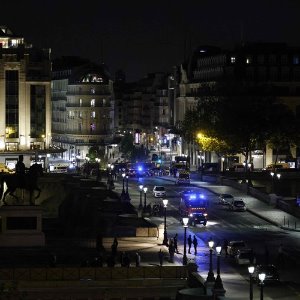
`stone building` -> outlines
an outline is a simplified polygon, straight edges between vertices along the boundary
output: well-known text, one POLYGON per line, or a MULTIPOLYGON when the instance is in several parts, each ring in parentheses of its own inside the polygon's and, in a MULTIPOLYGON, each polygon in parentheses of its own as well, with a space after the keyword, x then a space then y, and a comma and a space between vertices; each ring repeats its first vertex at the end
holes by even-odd
POLYGON ((51 70, 50 49, 39 49, 25 42, 24 37, 14 34, 10 29, 5 26, 0 26, 0 150, 6 155, 2 155, 0 159, 7 163, 11 155, 14 162, 19 152, 24 153, 37 150, 45 150, 51 143, 51 70))

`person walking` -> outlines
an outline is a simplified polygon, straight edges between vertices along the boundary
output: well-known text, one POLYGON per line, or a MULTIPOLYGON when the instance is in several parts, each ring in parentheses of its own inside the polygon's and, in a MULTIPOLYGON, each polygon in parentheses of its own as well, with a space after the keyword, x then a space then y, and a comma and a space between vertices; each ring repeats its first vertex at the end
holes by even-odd
POLYGON ((113 243, 111 247, 112 251, 112 256, 114 256, 115 257, 117 253, 118 242, 116 237, 115 236, 113 243))
POLYGON ((176 233, 173 239, 175 252, 178 254, 178 234, 176 233))
POLYGON ((160 251, 158 253, 159 261, 161 267, 163 265, 164 253, 163 254, 162 249, 160 249, 160 251))
POLYGON ((228 245, 229 243, 227 239, 225 239, 223 244, 223 248, 225 252, 226 258, 228 255, 228 245))
POLYGON ((193 239, 194 253, 196 256, 197 254, 197 250, 198 242, 196 237, 194 234, 193 239))
POLYGON ((174 244, 174 240, 172 239, 171 239, 169 245, 169 250, 170 262, 173 263, 174 261, 175 248, 174 244))
POLYGON ((139 267, 140 266, 141 258, 141 257, 138 252, 136 252, 135 257, 135 261, 136 267, 139 267))
POLYGON ((189 255, 191 252, 190 252, 192 244, 192 239, 191 235, 189 235, 187 240, 188 244, 188 251, 189 255))

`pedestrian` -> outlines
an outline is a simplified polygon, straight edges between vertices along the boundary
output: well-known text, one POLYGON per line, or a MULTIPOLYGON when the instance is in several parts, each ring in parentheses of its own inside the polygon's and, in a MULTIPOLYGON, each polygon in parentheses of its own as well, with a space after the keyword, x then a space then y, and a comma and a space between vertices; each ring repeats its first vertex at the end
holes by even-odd
POLYGON ((174 248, 176 253, 178 254, 178 234, 176 233, 173 239, 174 243, 174 248))
POLYGON ((135 261, 136 267, 139 267, 140 266, 141 258, 141 257, 138 252, 135 254, 135 261))
POLYGON ((226 258, 228 255, 228 245, 229 243, 227 239, 225 239, 223 244, 223 248, 225 252, 226 258))
POLYGON ((111 247, 112 251, 112 256, 116 256, 117 252, 118 242, 116 237, 115 236, 113 243, 111 247))
POLYGON ((163 254, 162 249, 160 249, 160 251, 158 253, 159 261, 161 267, 163 265, 164 253, 163 254))
POLYGON ((196 256, 197 254, 197 250, 198 242, 196 237, 194 234, 193 239, 194 253, 196 256))
POLYGON ((191 252, 190 252, 192 244, 192 239, 191 235, 189 235, 187 240, 188 242, 188 251, 189 255, 191 252))
POLYGON ((174 244, 174 240, 172 239, 171 239, 169 245, 169 252, 170 262, 173 263, 174 261, 175 248, 174 244))

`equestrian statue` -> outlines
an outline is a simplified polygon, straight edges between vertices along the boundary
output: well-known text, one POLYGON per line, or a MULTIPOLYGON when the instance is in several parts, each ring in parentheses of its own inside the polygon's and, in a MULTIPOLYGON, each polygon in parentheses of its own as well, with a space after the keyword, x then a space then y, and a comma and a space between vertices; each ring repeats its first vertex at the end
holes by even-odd
POLYGON ((29 191, 30 198, 29 196, 30 205, 35 205, 33 198, 34 192, 39 191, 35 198, 36 200, 40 196, 41 190, 37 185, 38 177, 43 176, 43 169, 41 164, 35 163, 27 170, 23 162, 23 155, 20 155, 18 161, 16 165, 16 173, 12 174, 2 175, 0 181, 0 199, 2 198, 4 205, 8 205, 5 199, 8 194, 15 198, 18 202, 19 200, 18 196, 14 194, 17 188, 29 191), (7 188, 4 193, 4 182, 7 188))

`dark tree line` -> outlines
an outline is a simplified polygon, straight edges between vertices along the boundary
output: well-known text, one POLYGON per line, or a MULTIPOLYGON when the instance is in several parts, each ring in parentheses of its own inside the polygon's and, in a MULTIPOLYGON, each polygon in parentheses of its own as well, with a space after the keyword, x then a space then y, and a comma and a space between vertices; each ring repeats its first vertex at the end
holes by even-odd
POLYGON ((207 85, 203 86, 199 95, 197 105, 194 109, 187 111, 185 118, 181 125, 181 132, 186 141, 190 142, 197 141, 197 131, 219 142, 210 144, 216 149, 206 149, 215 152, 220 155, 229 155, 241 153, 245 156, 245 163, 250 157, 250 152, 259 149, 265 149, 267 144, 271 146, 275 153, 286 152, 292 147, 300 144, 300 136, 297 130, 299 122, 294 111, 283 102, 276 98, 272 93, 273 89, 269 86, 261 86, 246 84, 242 82, 224 82, 209 86, 207 85))

